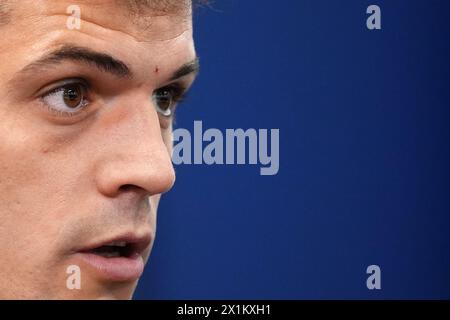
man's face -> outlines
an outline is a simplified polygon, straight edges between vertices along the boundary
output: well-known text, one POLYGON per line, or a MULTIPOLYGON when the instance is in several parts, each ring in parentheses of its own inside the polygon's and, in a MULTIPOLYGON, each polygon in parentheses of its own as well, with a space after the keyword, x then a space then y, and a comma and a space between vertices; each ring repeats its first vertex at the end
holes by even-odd
POLYGON ((193 81, 197 65, 192 35, 191 10, 188 4, 182 9, 163 13, 153 8, 133 13, 123 1, 75 1, 81 11, 80 29, 68 27, 68 8, 74 1, 21 0, 10 3, 11 17, 8 24, 0 28, 0 239, 2 246, 0 268, 0 298, 87 298, 130 298, 151 250, 155 234, 157 207, 161 194, 169 190, 174 183, 175 175, 170 157, 172 145, 172 107, 193 81), (80 288, 73 287, 76 282, 77 268, 80 272, 80 288))

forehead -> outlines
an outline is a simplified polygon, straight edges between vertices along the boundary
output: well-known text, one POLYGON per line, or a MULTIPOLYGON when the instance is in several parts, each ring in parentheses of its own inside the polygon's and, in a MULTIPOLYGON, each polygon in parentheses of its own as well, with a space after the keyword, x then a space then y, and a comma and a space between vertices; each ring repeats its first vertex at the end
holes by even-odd
POLYGON ((183 0, 79 0, 75 2, 71 0, 0 0, 1 7, 5 7, 10 24, 21 27, 42 25, 46 24, 48 27, 59 18, 56 27, 63 28, 67 25, 62 23, 71 14, 80 14, 81 24, 94 24, 103 28, 128 33, 140 41, 148 40, 159 35, 163 38, 173 37, 182 32, 192 28, 192 6, 191 1, 183 0))
POLYGON ((115 0, 116 4, 124 6, 132 12, 136 13, 144 11, 150 11, 162 13, 187 12, 191 11, 192 4, 192 0, 115 0))
POLYGON ((16 6, 29 6, 33 3, 36 3, 40 7, 64 5, 69 5, 92 6, 107 8, 112 7, 120 8, 128 11, 133 14, 140 13, 146 13, 150 12, 161 14, 182 13, 180 12, 190 13, 192 6, 192 0, 77 0, 76 2, 64 0, 0 0, 0 9, 7 9, 16 6))
POLYGON ((115 0, 100 1, 96 0, 80 0, 76 2, 80 10, 81 29, 70 30, 67 26, 67 20, 71 16, 66 12, 74 2, 62 0, 13 0, 11 22, 2 28, 2 36, 0 40, 0 75, 4 80, 12 77, 12 73, 23 68, 40 57, 66 44, 88 48, 91 50, 108 54, 128 64, 135 75, 134 79, 140 83, 148 83, 148 72, 158 67, 160 79, 166 77, 178 67, 193 60, 196 56, 192 33, 192 13, 188 9, 176 11, 155 11, 149 6, 146 11, 135 13, 128 6, 115 0))

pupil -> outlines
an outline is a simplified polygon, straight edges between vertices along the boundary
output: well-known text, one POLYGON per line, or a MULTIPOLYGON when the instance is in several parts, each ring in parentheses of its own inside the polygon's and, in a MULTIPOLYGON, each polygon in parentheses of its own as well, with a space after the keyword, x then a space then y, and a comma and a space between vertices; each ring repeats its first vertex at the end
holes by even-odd
POLYGON ((64 100, 68 107, 75 108, 79 105, 80 101, 80 93, 78 89, 78 88, 71 87, 64 89, 64 100))
POLYGON ((171 104, 171 101, 170 92, 166 90, 161 92, 158 98, 159 100, 159 107, 164 110, 168 109, 169 108, 171 104))
POLYGON ((77 99, 78 95, 78 93, 71 89, 70 89, 66 91, 66 98, 70 100, 74 100, 77 99))

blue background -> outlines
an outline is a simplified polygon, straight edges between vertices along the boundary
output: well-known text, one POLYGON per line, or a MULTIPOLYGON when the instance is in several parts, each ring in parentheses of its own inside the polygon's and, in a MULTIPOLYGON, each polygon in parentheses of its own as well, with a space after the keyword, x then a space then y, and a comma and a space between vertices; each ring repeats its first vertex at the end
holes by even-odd
POLYGON ((157 240, 148 266, 135 295, 136 299, 309 299, 450 298, 450 125, 450 44, 450 0, 337 1, 333 0, 269 1, 217 0, 212 9, 202 8, 195 15, 196 39, 202 70, 189 98, 178 110, 177 126, 192 129, 194 120, 203 120, 203 128, 280 128, 280 170, 277 176, 259 176, 259 166, 177 165, 177 182, 172 191, 163 197, 159 211, 157 240), (382 31, 369 31, 366 27, 366 8, 371 4, 380 5, 382 12, 382 31), (381 290, 368 290, 366 286, 366 267, 372 264, 381 266, 381 290))

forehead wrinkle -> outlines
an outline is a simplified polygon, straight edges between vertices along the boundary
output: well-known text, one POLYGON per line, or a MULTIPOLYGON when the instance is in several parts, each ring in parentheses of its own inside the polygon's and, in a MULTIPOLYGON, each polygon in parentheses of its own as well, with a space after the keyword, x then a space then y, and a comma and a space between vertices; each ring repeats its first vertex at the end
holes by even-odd
MULTIPOLYGON (((171 40, 181 36, 187 32, 192 33, 192 15, 174 15, 140 14, 130 17, 127 15, 132 20, 127 20, 134 28, 121 24, 114 23, 113 19, 110 24, 108 21, 100 21, 96 18, 99 16, 89 9, 88 14, 81 15, 81 24, 88 24, 79 30, 73 30, 70 32, 80 32, 89 35, 91 34, 91 27, 99 28, 107 33, 112 31, 127 37, 138 43, 150 43, 154 41, 167 40, 171 40), (176 19, 176 28, 172 28, 174 24, 173 19, 176 19)), ((60 16, 65 19, 67 16, 65 12, 53 12, 51 16, 60 16)))
MULTIPOLYGON (((182 9, 173 12, 158 9, 164 1, 175 2, 180 2, 180 0, 157 0, 145 1, 145 5, 138 1, 138 6, 130 5, 130 1, 134 3, 135 1, 129 0, 78 0, 77 3, 80 6, 82 27, 80 30, 71 30, 75 32, 89 33, 90 26, 83 27, 84 24, 91 24, 100 28, 106 31, 114 31, 131 37, 138 42, 150 42, 153 40, 162 40, 166 35, 166 39, 175 38, 174 33, 183 34, 179 29, 192 29, 192 10, 182 9)), ((59 1, 51 4, 45 1, 42 2, 38 1, 30 3, 13 0, 0 0, 0 4, 6 1, 12 4, 8 6, 13 13, 17 11, 18 15, 14 21, 25 20, 26 24, 35 23, 45 23, 48 17, 61 17, 61 19, 67 19, 68 15, 66 11, 69 1, 59 1), (36 7, 38 3, 40 7, 36 7)), ((181 8, 191 8, 191 1, 183 0, 184 5, 176 4, 181 8)))
POLYGON ((10 22, 11 18, 9 10, 6 3, 0 3, 0 27, 10 22))
POLYGON ((176 13, 179 14, 183 12, 186 13, 190 13, 192 6, 192 0, 115 0, 116 3, 126 6, 130 12, 134 14, 138 14, 144 11, 156 13, 162 15, 167 15, 176 13))

